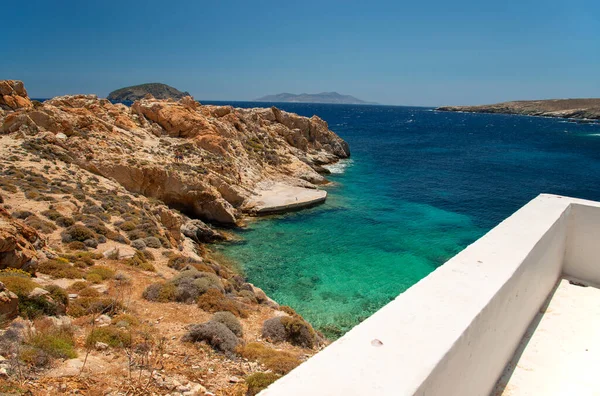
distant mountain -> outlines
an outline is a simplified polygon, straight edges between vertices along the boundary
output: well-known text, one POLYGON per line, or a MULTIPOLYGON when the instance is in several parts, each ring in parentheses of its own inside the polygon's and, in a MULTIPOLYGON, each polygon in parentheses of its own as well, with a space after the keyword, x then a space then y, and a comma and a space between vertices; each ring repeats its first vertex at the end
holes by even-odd
POLYGON ((343 95, 336 92, 324 92, 316 94, 310 94, 304 93, 300 94, 282 93, 274 95, 268 95, 254 100, 260 102, 281 102, 304 103, 316 103, 339 104, 377 104, 374 102, 367 102, 349 95, 343 95))
POLYGON ((176 99, 180 99, 185 96, 190 96, 189 92, 182 92, 168 85, 160 83, 148 83, 146 84, 136 85, 115 90, 108 95, 107 99, 115 101, 133 101, 138 100, 149 94, 153 96, 157 99, 166 99, 171 98, 176 99))

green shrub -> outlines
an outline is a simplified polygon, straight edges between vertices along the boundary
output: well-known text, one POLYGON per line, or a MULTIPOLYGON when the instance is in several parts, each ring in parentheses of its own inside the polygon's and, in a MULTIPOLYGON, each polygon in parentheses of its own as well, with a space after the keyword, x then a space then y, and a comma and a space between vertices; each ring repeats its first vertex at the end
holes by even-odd
POLYGON ((74 241, 85 242, 86 240, 95 239, 96 235, 92 230, 85 226, 77 224, 67 228, 61 235, 63 242, 68 243, 74 241))
POLYGON ((59 216, 55 221, 55 222, 58 226, 65 227, 69 227, 73 225, 74 225, 75 222, 73 218, 64 216, 59 216))
POLYGON ((297 317, 281 317, 281 322, 285 328, 287 340, 294 345, 309 348, 315 347, 316 339, 316 334, 310 325, 300 317, 296 316, 297 317))
POLYGON ((247 377, 245 381, 247 385, 248 389, 247 394, 249 396, 254 396, 280 378, 280 376, 274 373, 269 372, 265 373, 258 372, 251 375, 247 377))
POLYGON ((32 281, 29 277, 25 277, 20 275, 9 275, 7 276, 2 276, 0 279, 7 289, 11 291, 16 294, 19 298, 26 297, 39 285, 32 281))
POLYGON ((103 279, 102 279, 101 275, 94 273, 90 273, 92 274, 86 274, 85 279, 89 282, 95 284, 103 283, 102 282, 103 279))
POLYGON ((101 342, 106 344, 112 347, 117 348, 128 347, 131 343, 131 335, 127 332, 113 326, 104 326, 106 327, 94 328, 86 338, 86 347, 93 347, 97 342, 101 342))
POLYGON ((55 225, 36 216, 32 215, 27 218, 24 222, 29 226, 43 233, 47 234, 51 233, 57 229, 55 225))
POLYGON ((114 278, 115 273, 113 270, 107 267, 103 266, 95 266, 88 270, 86 277, 95 274, 99 275, 101 280, 105 280, 114 278))
POLYGON ((59 218, 62 217, 61 213, 53 209, 48 209, 50 210, 43 211, 42 214, 43 215, 49 219, 53 221, 55 221, 59 218))
POLYGON ((25 363, 37 366, 44 366, 48 361, 42 360, 40 365, 40 352, 52 358, 72 359, 77 357, 75 346, 75 342, 72 328, 68 326, 55 326, 49 318, 44 320, 36 322, 36 332, 29 333, 24 340, 24 348, 22 349, 20 357, 25 363))
POLYGON ((243 329, 241 324, 239 320, 230 312, 226 311, 217 312, 212 316, 211 321, 221 323, 228 327, 237 337, 242 337, 243 333, 243 329))
POLYGON ((132 221, 126 221, 119 225, 119 227, 120 229, 127 232, 130 231, 134 230, 136 227, 136 223, 132 221))
POLYGON ((141 251, 136 251, 136 252, 133 257, 130 258, 125 261, 126 264, 132 266, 132 267, 136 267, 146 271, 155 271, 155 267, 150 263, 148 261, 144 255, 141 251))
POLYGON ((212 313, 222 311, 228 311, 236 316, 244 318, 248 317, 248 313, 235 301, 226 297, 222 292, 216 289, 210 289, 198 298, 198 307, 203 310, 212 313))
POLYGON ((37 271, 51 276, 55 278, 66 278, 70 279, 83 278, 84 274, 81 270, 72 266, 67 262, 65 262, 59 259, 53 259, 42 262, 37 266, 37 271))
POLYGON ((47 290, 54 301, 66 307, 68 306, 69 300, 68 294, 66 290, 56 285, 51 284, 45 287, 45 290, 47 290))

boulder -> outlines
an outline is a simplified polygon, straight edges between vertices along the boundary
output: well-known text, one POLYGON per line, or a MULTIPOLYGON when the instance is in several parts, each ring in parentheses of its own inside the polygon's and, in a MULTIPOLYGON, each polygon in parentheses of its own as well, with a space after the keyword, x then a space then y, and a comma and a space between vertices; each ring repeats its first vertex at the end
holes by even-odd
POLYGON ((14 268, 26 270, 33 270, 37 263, 38 255, 37 248, 42 248, 44 244, 35 230, 15 219, 4 209, 0 207, 0 269, 9 268, 14 268))
POLYGON ((16 317, 18 313, 18 299, 17 295, 7 289, 6 288, 3 283, 0 282, 0 318, 3 320, 8 320, 12 319, 16 317))
POLYGON ((4 80, 0 82, 0 108, 11 110, 26 109, 33 107, 31 100, 30 100, 22 82, 17 80, 4 80))
POLYGON ((209 243, 226 239, 221 234, 210 227, 200 220, 190 220, 181 226, 181 232, 186 236, 198 243, 209 243))

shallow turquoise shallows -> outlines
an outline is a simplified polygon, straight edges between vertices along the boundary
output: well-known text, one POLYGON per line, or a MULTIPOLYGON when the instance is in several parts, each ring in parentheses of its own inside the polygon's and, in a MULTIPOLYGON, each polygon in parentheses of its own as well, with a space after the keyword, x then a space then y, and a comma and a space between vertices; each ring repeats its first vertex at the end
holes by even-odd
MULTIPOLYGON (((539 193, 546 192, 600 200, 600 126, 569 123, 561 120, 517 116, 440 113, 423 108, 329 105, 280 104, 283 109, 306 115, 318 114, 330 123, 330 128, 349 142, 353 158, 335 166, 329 178, 334 184, 326 188, 329 194, 326 204, 308 210, 252 221, 247 228, 238 232, 243 242, 217 246, 216 250, 239 263, 249 281, 264 289, 267 294, 281 304, 293 307, 316 327, 332 338, 338 337, 428 274, 539 193)), ((256 106, 251 103, 233 103, 238 106, 256 106)))

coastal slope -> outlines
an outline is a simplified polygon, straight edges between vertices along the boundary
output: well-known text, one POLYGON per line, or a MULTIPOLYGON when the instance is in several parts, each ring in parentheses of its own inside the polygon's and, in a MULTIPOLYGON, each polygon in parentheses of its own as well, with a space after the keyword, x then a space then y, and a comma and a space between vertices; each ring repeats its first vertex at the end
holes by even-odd
POLYGON ((461 112, 484 113, 496 113, 552 117, 574 119, 582 120, 587 119, 595 120, 600 119, 600 99, 589 98, 591 99, 563 99, 520 101, 514 101, 488 105, 466 106, 445 106, 439 107, 435 110, 442 111, 461 112))
POLYGON ((178 101, 147 98, 136 101, 130 107, 91 95, 60 96, 41 103, 30 99, 21 81, 0 80, 0 311, 5 332, 0 332, 0 372, 5 390, 36 394, 76 393, 117 395, 125 388, 136 394, 253 394, 317 352, 327 341, 290 307, 280 307, 225 260, 210 251, 209 244, 231 238, 229 231, 214 225, 235 226, 248 214, 290 209, 324 199, 325 193, 316 186, 326 183, 322 165, 350 156, 348 145, 318 117, 306 118, 274 108, 237 109, 229 106, 202 106, 188 96, 178 101))
POLYGON ((159 83, 147 83, 144 84, 126 87, 115 90, 109 93, 107 97, 108 100, 120 102, 129 101, 135 101, 143 98, 147 95, 151 95, 157 99, 180 99, 191 94, 180 91, 175 88, 165 84, 159 83))
POLYGON ((274 95, 269 95, 256 99, 257 102, 286 103, 313 103, 336 104, 375 104, 377 103, 364 101, 349 95, 343 95, 336 92, 324 92, 320 93, 314 94, 301 93, 303 94, 282 93, 274 95))

